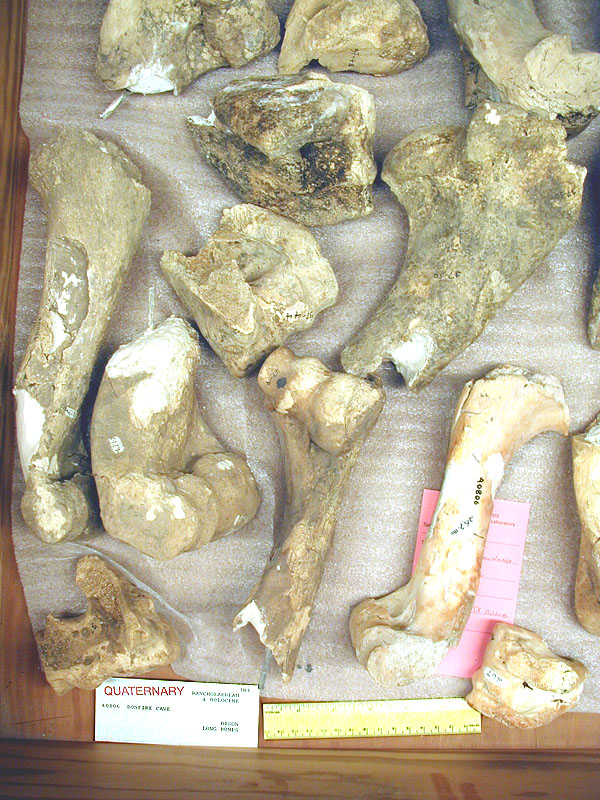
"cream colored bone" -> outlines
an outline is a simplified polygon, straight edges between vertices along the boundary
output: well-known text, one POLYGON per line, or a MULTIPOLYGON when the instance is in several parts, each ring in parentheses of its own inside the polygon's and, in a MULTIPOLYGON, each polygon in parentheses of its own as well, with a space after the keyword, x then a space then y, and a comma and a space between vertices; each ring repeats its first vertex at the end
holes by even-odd
POLYGON ((518 448, 538 433, 546 431, 568 434, 569 415, 560 383, 552 376, 535 375, 511 366, 504 366, 493 370, 483 378, 466 384, 459 400, 451 433, 445 475, 438 503, 414 573, 409 582, 387 596, 362 602, 351 612, 350 631, 358 659, 376 680, 384 684, 402 684, 433 674, 448 649, 457 644, 470 613, 478 586, 484 546, 492 511, 493 500, 506 466, 518 448))
POLYGON ((282 347, 272 353, 262 367, 258 379, 280 433, 286 464, 286 506, 281 540, 275 547, 263 575, 234 620, 235 629, 251 623, 257 631, 263 644, 271 650, 287 682, 292 677, 299 648, 310 619, 315 598, 331 543, 338 510, 346 484, 363 442, 380 414, 385 396, 377 380, 364 380, 342 373, 333 373, 315 358, 299 358, 288 348, 282 347))

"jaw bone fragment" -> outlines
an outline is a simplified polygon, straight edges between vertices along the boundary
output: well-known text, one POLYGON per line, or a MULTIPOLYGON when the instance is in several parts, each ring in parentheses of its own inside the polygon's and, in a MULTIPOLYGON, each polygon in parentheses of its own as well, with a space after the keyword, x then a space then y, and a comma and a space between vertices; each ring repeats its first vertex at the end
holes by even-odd
POLYGON ((186 308, 191 313, 205 338, 234 376, 245 376, 294 332, 304 330, 313 325, 316 315, 336 301, 338 288, 336 278, 329 264, 322 256, 315 238, 303 227, 267 210, 247 204, 224 210, 220 225, 206 245, 195 257, 187 258, 182 254, 167 250, 161 261, 161 268, 186 308))
POLYGON ((558 119, 568 130, 576 132, 584 128, 600 111, 600 54, 587 51, 573 51, 569 36, 556 34, 544 28, 536 15, 532 0, 448 0, 450 20, 465 51, 464 56, 466 76, 466 105, 474 108, 482 99, 495 100, 513 104, 548 119, 558 119))
POLYGON ((98 491, 102 520, 107 532, 155 558, 168 559, 188 550, 196 549, 245 525, 255 514, 259 504, 259 494, 252 474, 243 457, 226 452, 201 418, 195 397, 194 379, 200 357, 196 334, 184 320, 172 317, 117 350, 107 364, 94 408, 91 430, 92 467, 98 491))
POLYGON ((279 21, 266 0, 205 0, 110 0, 101 28, 97 65, 98 76, 110 89, 126 89, 134 93, 151 94, 172 91, 176 94, 203 73, 224 66, 239 67, 272 50, 279 41, 279 21))
POLYGON ((382 176, 409 214, 410 230, 406 262, 395 285, 373 317, 341 353, 345 370, 363 376, 376 370, 384 360, 392 360, 410 388, 420 388, 475 340, 500 305, 528 278, 578 217, 586 169, 568 162, 564 129, 557 123, 541 119, 514 107, 484 103, 475 111, 468 128, 438 127, 422 129, 400 141, 385 159, 382 176))
POLYGON ((48 235, 44 288, 37 320, 15 382, 19 452, 26 485, 21 511, 29 527, 47 543, 73 538, 85 531, 94 502, 87 455, 81 440, 79 416, 95 361, 119 291, 140 238, 142 227, 150 207, 150 192, 141 184, 139 170, 115 145, 82 131, 64 129, 31 158, 30 178, 48 206, 48 235))
POLYGON ((572 440, 573 468, 575 495, 582 528, 578 567, 575 588, 575 610, 580 623, 591 633, 600 637, 600 415, 584 433, 574 436, 572 440))
POLYGON ((561 386, 555 377, 530 374, 518 368, 505 366, 493 370, 480 380, 466 383, 458 403, 451 433, 444 481, 428 534, 423 546, 415 572, 408 583, 385 597, 363 601, 351 613, 350 632, 357 657, 374 679, 384 684, 402 684, 433 674, 449 648, 457 645, 470 613, 477 590, 485 541, 491 517, 493 500, 507 463, 520 446, 539 433, 546 431, 568 434, 569 416, 561 386))
POLYGON ((364 380, 342 373, 333 373, 315 358, 298 358, 290 349, 283 347, 271 354, 261 369, 258 380, 279 430, 286 461, 287 496, 282 541, 275 548, 261 579, 234 620, 234 630, 249 623, 255 627, 263 644, 271 650, 287 682, 291 679, 301 641, 308 625, 332 538, 338 509, 346 484, 363 442, 379 416, 385 396, 378 382, 364 380))
POLYGON ((283 74, 297 73, 314 58, 333 72, 347 70, 376 75, 392 74, 408 69, 427 55, 429 48, 427 30, 418 8, 412 0, 295 0, 286 22, 286 30, 278 63, 279 72, 283 74))
POLYGON ((580 662, 555 655, 539 635, 519 626, 497 623, 485 651, 482 667, 472 676, 473 688, 466 698, 469 704, 481 713, 506 725, 522 728, 532 728, 547 724, 576 705, 580 697, 588 671, 580 662))
POLYGON ((199 149, 244 200, 281 213, 307 225, 325 225, 370 214, 373 209, 372 185, 377 173, 372 151, 375 116, 373 97, 366 91, 350 84, 334 83, 323 75, 309 72, 298 76, 256 78, 234 81, 218 93, 213 100, 214 111, 209 118, 188 117, 188 126, 199 149))
POLYGON ((151 598, 97 556, 85 556, 77 562, 76 583, 88 600, 88 610, 78 617, 61 619, 49 615, 43 632, 36 635, 46 679, 60 696, 76 687, 92 691, 108 678, 140 675, 158 666, 170 664, 178 658, 180 651, 178 637, 170 622, 156 612, 151 598))

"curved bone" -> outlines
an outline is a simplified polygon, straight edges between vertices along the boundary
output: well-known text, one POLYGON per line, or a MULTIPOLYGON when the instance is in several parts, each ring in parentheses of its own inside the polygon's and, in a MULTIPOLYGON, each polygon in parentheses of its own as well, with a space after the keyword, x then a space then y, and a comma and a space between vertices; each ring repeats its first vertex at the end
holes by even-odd
POLYGON ((506 725, 522 728, 532 728, 547 724, 576 705, 580 697, 588 670, 578 661, 557 656, 548 648, 544 640, 537 634, 521 627, 497 622, 485 651, 482 667, 472 676, 473 688, 466 698, 467 702, 481 713, 506 725))
POLYGON ((158 666, 170 664, 178 658, 180 651, 178 637, 170 622, 155 611, 153 600, 98 556, 86 556, 77 562, 76 583, 88 600, 88 610, 78 617, 61 619, 48 615, 44 632, 37 635, 42 664, 47 680, 59 696, 77 687, 91 691, 108 678, 140 675, 158 666))
POLYGON ((378 75, 392 74, 408 69, 426 56, 429 50, 427 31, 419 10, 412 0, 295 0, 288 16, 278 64, 279 72, 283 74, 297 73, 314 58, 331 71, 350 71, 378 75))
POLYGON ((591 633, 600 636, 600 415, 589 427, 585 433, 574 436, 572 440, 573 468, 575 495, 582 528, 578 567, 575 588, 575 610, 581 625, 591 633))
POLYGON ((279 20, 265 0, 131 0, 110 0, 102 23, 96 69, 101 80, 111 89, 126 89, 131 92, 150 94, 172 91, 176 95, 200 75, 223 66, 241 67, 250 61, 271 51, 279 41, 279 20))
POLYGON ((92 467, 98 491, 102 520, 107 532, 155 558, 168 559, 237 530, 254 517, 259 504, 259 495, 252 473, 242 457, 226 452, 201 418, 194 391, 194 382, 199 360, 199 348, 196 335, 187 322, 172 317, 117 350, 107 364, 94 408, 91 429, 92 467))
POLYGON ((362 380, 342 373, 333 373, 315 358, 297 358, 290 349, 283 347, 268 356, 257 378, 279 430, 286 463, 287 496, 281 543, 274 548, 265 572, 234 620, 234 630, 249 623, 255 627, 263 644, 271 650, 287 682, 291 679, 300 645, 309 621, 325 563, 331 544, 338 510, 346 484, 363 442, 380 414, 385 396, 378 382, 362 380))
POLYGON ((461 42, 471 55, 472 59, 465 54, 465 67, 467 78, 466 105, 474 108, 482 99, 495 100, 513 104, 548 119, 558 119, 570 131, 580 131, 600 112, 600 54, 587 51, 573 51, 569 35, 555 34, 542 26, 536 15, 532 0, 448 0, 450 20, 461 42))
POLYGON ((30 165, 31 181, 48 206, 48 235, 44 287, 37 319, 15 382, 19 450, 26 486, 21 508, 27 525, 46 542, 75 538, 85 530, 94 505, 87 455, 81 440, 79 414, 98 352, 121 286, 138 243, 150 203, 150 193, 140 182, 140 174, 134 164, 112 142, 100 140, 88 132, 64 129, 32 157, 30 165))
POLYGON ((508 462, 520 446, 539 433, 546 431, 568 434, 569 416, 561 386, 554 377, 530 374, 518 368, 505 366, 493 370, 481 380, 466 383, 459 400, 451 433, 445 475, 437 506, 413 576, 408 583, 385 597, 363 601, 351 613, 350 631, 358 659, 374 679, 384 684, 402 684, 433 674, 449 648, 457 644, 471 611, 478 585, 485 541, 490 521, 494 496, 508 462))
POLYGON ((338 288, 336 278, 329 264, 322 256, 315 238, 303 227, 267 210, 247 204, 224 210, 220 225, 206 245, 195 257, 187 258, 182 254, 166 251, 161 261, 161 268, 186 308, 191 313, 205 338, 233 375, 240 377, 247 374, 293 333, 309 328, 319 313, 336 301, 338 288))
POLYGON ((244 201, 266 207, 307 225, 325 225, 370 214, 373 209, 372 185, 377 173, 372 150, 375 121, 374 100, 368 92, 351 84, 333 83, 324 75, 308 72, 298 76, 256 78, 234 81, 219 92, 213 99, 214 112, 206 119, 198 117, 188 117, 188 127, 199 149, 244 201))
POLYGON ((406 261, 395 285, 373 317, 341 353, 345 370, 361 376, 375 371, 384 360, 391 360, 412 389, 426 384, 477 337, 502 303, 529 277, 563 235, 578 219, 586 170, 568 161, 564 130, 558 123, 540 119, 510 106, 484 104, 475 111, 468 128, 438 127, 422 129, 400 141, 386 157, 382 176, 409 214, 410 232, 406 261))

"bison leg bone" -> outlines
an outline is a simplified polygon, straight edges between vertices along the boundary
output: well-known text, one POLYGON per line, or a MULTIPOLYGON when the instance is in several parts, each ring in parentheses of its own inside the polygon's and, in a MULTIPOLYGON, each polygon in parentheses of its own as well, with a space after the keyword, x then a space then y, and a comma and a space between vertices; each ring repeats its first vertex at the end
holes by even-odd
POLYGON ((180 650, 177 634, 169 621, 155 611, 152 599, 98 556, 85 556, 77 562, 76 583, 88 600, 88 610, 78 617, 61 619, 49 615, 43 632, 37 635, 43 669, 47 679, 57 694, 61 695, 76 687, 92 691, 108 678, 140 675, 158 666, 170 664, 178 658, 180 650))
POLYGON ((48 206, 48 237, 44 286, 38 317, 15 381, 18 445, 26 486, 22 504, 23 515, 29 527, 47 543, 74 538, 85 530, 92 510, 95 506, 87 456, 82 444, 79 419, 81 406, 88 389, 91 374, 120 289, 137 246, 150 203, 150 192, 140 183, 140 174, 134 164, 111 142, 100 140, 88 132, 64 129, 31 158, 30 173, 32 182, 48 206))
POLYGON ((548 648, 544 640, 537 634, 519 626, 497 623, 485 651, 482 666, 472 676, 473 688, 466 698, 467 702, 481 713, 506 725, 521 728, 532 728, 547 724, 576 705, 580 697, 588 671, 584 665, 577 661, 557 656, 548 648))
POLYGON ((582 528, 578 566, 575 588, 575 608, 577 616, 582 626, 591 633, 600 636, 600 415, 584 433, 574 436, 572 440, 573 472, 575 495, 582 528))
POLYGON ((410 388, 421 387, 475 340, 498 309, 533 272, 578 217, 586 170, 568 161, 564 129, 557 123, 535 117, 513 107, 485 103, 476 110, 467 128, 443 127, 424 128, 401 140, 385 159, 382 176, 409 214, 410 230, 406 262, 396 283, 368 324, 359 332, 341 354, 345 370, 361 376, 376 371, 384 359, 393 362, 410 388))
POLYGON ((301 641, 308 625, 332 538, 337 514, 346 484, 363 442, 380 414, 385 395, 378 382, 332 372, 315 358, 298 358, 286 347, 277 350, 268 357, 260 371, 258 381, 279 430, 285 457, 287 493, 282 541, 275 548, 263 575, 234 621, 234 630, 250 622, 255 627, 263 644, 272 651, 286 681, 291 679, 301 641))
POLYGON ((199 347, 196 334, 184 320, 172 317, 117 350, 107 364, 94 408, 91 429, 92 468, 97 487, 103 524, 109 534, 158 559, 169 559, 182 552, 197 548, 240 528, 253 518, 259 505, 259 494, 252 474, 243 457, 227 452, 202 420, 195 397, 194 382, 199 360, 199 347))
POLYGON ((457 644, 470 613, 477 590, 485 542, 491 516, 493 500, 506 466, 517 449, 534 436, 547 430, 568 434, 569 416, 561 386, 554 377, 530 374, 518 368, 505 366, 493 370, 483 378, 466 384, 459 400, 451 433, 444 480, 434 515, 413 576, 408 583, 385 597, 363 601, 352 612, 350 622, 351 637, 358 659, 374 679, 384 684, 402 684, 433 674, 448 649, 457 644))

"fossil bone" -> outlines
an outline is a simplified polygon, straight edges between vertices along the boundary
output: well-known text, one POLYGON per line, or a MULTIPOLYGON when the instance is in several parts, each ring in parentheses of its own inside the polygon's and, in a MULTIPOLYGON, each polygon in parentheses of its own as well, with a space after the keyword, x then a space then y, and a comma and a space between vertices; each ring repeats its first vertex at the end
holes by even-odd
POLYGON ((91 431, 92 467, 98 491, 102 520, 107 533, 158 559, 169 559, 185 551, 196 549, 245 525, 257 512, 259 497, 253 475, 242 457, 226 452, 200 417, 194 390, 194 380, 199 360, 197 336, 185 321, 173 316, 117 350, 106 366, 93 412, 91 431))
POLYGON ((295 0, 288 16, 278 64, 279 72, 283 74, 297 73, 314 58, 333 72, 346 70, 377 75, 393 74, 408 69, 427 55, 429 48, 427 30, 419 10, 412 0, 295 0))
POLYGON ((382 176, 409 214, 410 232, 406 262, 395 285, 372 318, 343 351, 341 360, 346 371, 363 376, 376 370, 383 360, 391 360, 412 389, 426 384, 477 337, 502 303, 527 279, 578 217, 586 169, 568 162, 564 129, 556 122, 541 119, 514 107, 484 103, 475 111, 468 128, 438 127, 422 129, 400 141, 385 159, 382 176))
POLYGON ((337 282, 329 263, 323 258, 312 234, 296 223, 257 206, 243 204, 224 210, 220 225, 206 245, 195 257, 187 258, 182 254, 167 250, 161 261, 161 268, 187 309, 191 313, 205 338, 233 375, 240 377, 247 374, 293 333, 304 330, 312 325, 317 314, 334 303, 337 297, 337 282))
POLYGON ((258 632, 261 642, 272 651, 286 681, 291 679, 302 639, 309 622, 332 537, 338 510, 346 484, 363 442, 380 414, 384 399, 383 391, 376 379, 364 380, 342 373, 331 372, 316 358, 297 358, 290 349, 283 347, 271 354, 261 368, 258 379, 280 433, 286 464, 286 507, 281 540, 275 547, 265 571, 233 622, 235 630, 250 622, 258 632))
POLYGON ((515 105, 549 119, 558 119, 569 131, 579 131, 600 112, 600 54, 587 51, 573 51, 569 35, 555 34, 542 26, 536 15, 532 0, 448 0, 449 17, 459 39, 468 52, 463 54, 467 79, 466 104, 472 108, 483 99, 498 100, 515 105))
POLYGON ((199 149, 244 200, 283 214, 307 225, 323 225, 367 215, 373 210, 372 185, 377 173, 372 151, 375 116, 373 97, 366 91, 350 84, 334 83, 323 75, 309 72, 299 76, 252 78, 232 82, 213 98, 214 111, 209 118, 188 117, 188 126, 199 149))
POLYGON ((493 370, 483 378, 466 384, 459 399, 451 432, 444 480, 434 515, 413 576, 408 583, 385 597, 365 600, 353 610, 350 621, 351 638, 358 658, 374 679, 384 684, 402 684, 433 674, 449 648, 457 645, 470 613, 478 586, 485 541, 490 521, 494 496, 508 462, 520 446, 539 433, 546 431, 568 434, 569 417, 561 386, 554 377, 530 374, 518 368, 505 366, 493 370))
POLYGON ((544 640, 537 634, 519 626, 497 623, 494 627, 490 641, 486 648, 482 666, 472 676, 473 688, 466 698, 469 704, 481 713, 506 725, 522 728, 532 728, 547 724, 577 704, 588 672, 584 665, 577 661, 557 656, 548 648, 544 640))
POLYGON ((158 666, 170 664, 180 656, 178 636, 169 621, 155 611, 153 600, 98 556, 85 556, 77 562, 76 583, 88 600, 88 609, 78 617, 59 619, 49 614, 44 631, 36 635, 46 679, 60 696, 76 687, 92 691, 108 678, 140 675, 158 666))
POLYGON ((46 542, 71 539, 83 533, 95 508, 87 455, 82 444, 79 417, 93 367, 119 291, 140 238, 143 223, 149 211, 150 193, 141 183, 138 169, 112 142, 100 140, 88 132, 64 129, 32 157, 30 167, 31 182, 43 197, 48 209, 48 236, 44 285, 39 312, 15 384, 19 452, 26 485, 21 509, 28 526, 46 542))
POLYGON ((107 8, 100 31, 100 43, 97 60, 97 73, 110 89, 126 89, 131 92, 150 94, 172 91, 176 94, 203 73, 224 66, 239 67, 272 50, 279 41, 279 20, 265 0, 140 0, 111 0, 107 8))
POLYGON ((600 417, 599 415, 584 433, 574 436, 572 440, 573 472, 575 495, 582 528, 578 566, 575 587, 575 608, 578 619, 584 628, 593 634, 600 636, 600 417))

